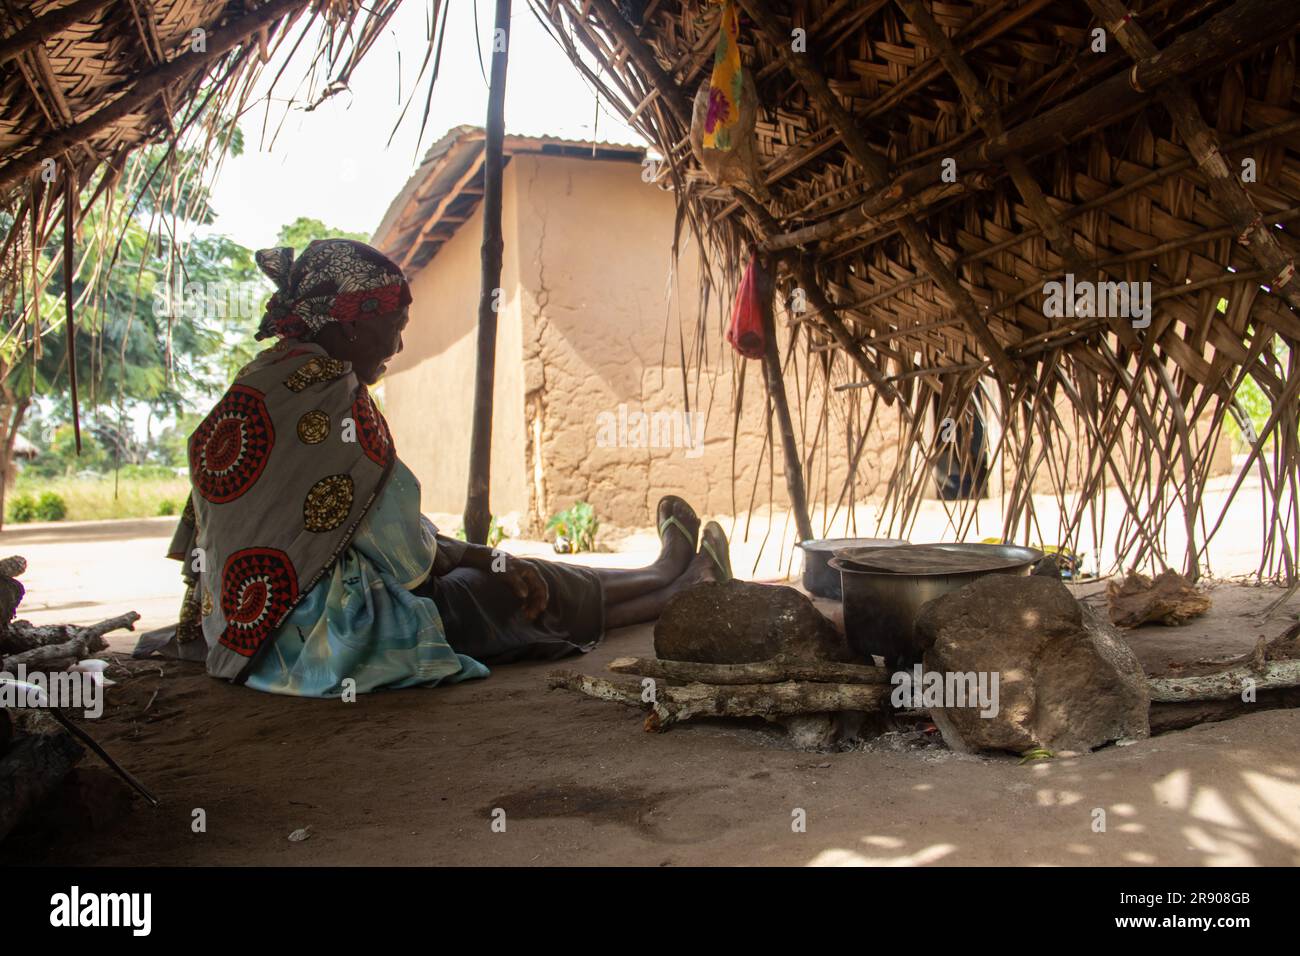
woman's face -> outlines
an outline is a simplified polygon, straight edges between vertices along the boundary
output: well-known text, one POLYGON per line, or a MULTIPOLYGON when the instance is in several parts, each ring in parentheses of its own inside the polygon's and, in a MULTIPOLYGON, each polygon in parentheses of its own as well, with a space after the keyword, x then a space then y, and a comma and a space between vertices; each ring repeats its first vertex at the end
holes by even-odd
POLYGON ((400 311, 354 323, 329 323, 314 338, 333 358, 350 362, 357 377, 365 384, 372 385, 382 377, 388 362, 403 349, 402 333, 409 319, 409 307, 404 306, 400 311))

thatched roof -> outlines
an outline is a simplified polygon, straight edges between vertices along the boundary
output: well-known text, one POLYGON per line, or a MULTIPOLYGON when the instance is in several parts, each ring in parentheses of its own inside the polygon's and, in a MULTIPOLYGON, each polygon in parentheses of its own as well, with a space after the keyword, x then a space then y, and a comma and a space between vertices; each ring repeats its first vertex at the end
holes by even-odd
MULTIPOLYGON (((1274 404, 1250 471, 1260 474, 1267 500, 1260 568, 1295 576, 1300 544, 1298 407, 1300 279, 1293 278, 1300 199, 1300 119, 1295 68, 1300 6, 1289 0, 1020 0, 739 1, 741 57, 757 83, 759 180, 726 188, 713 182, 689 149, 692 97, 709 76, 721 7, 706 0, 530 0, 589 81, 669 159, 662 178, 673 185, 726 293, 750 243, 781 259, 783 291, 801 288, 809 309, 787 314, 796 348, 786 363, 822 390, 831 415, 859 434, 877 408, 898 407, 904 446, 885 496, 886 526, 905 531, 928 481, 936 418, 970 419, 977 387, 1002 398, 981 412, 1001 419, 1007 537, 1072 542, 1094 522, 1108 486, 1126 501, 1116 548, 1124 561, 1162 563, 1170 526, 1192 541, 1181 560, 1193 573, 1218 516, 1205 513, 1203 495, 1214 444, 1247 372, 1274 404), (1151 282, 1153 305, 1149 328, 1117 317, 1047 317, 1045 286, 1069 273, 1078 280, 1151 282), (1047 477, 1062 509, 1063 538, 1036 530, 1030 488, 1047 477), (1073 474, 1083 494, 1068 494, 1066 474, 1073 474)), ((821 426, 804 430, 803 458, 812 469, 828 440, 821 426)), ((970 510, 959 508, 953 522, 965 529, 970 510)), ((830 488, 827 511, 844 502, 830 488)))
MULTIPOLYGON (((391 202, 371 242, 411 274, 424 267, 458 228, 473 215, 483 196, 486 134, 482 127, 463 125, 452 128, 432 145, 406 184, 391 202)), ((526 153, 639 162, 646 152, 643 146, 603 141, 573 140, 550 136, 505 135, 502 148, 506 163, 514 155, 526 153)))
MULTIPOLYGON (((162 159, 144 171, 139 163, 125 186, 128 196, 142 196, 149 188, 181 197, 186 178, 215 173, 208 157, 221 155, 262 69, 283 45, 290 54, 279 74, 297 61, 292 101, 307 108, 345 87, 351 72, 379 35, 401 0, 218 0, 42 0, 19 4, 4 0, 0 5, 0 223, 7 227, 0 252, 0 407, 12 403, 8 375, 26 349, 38 351, 55 324, 41 324, 38 305, 57 269, 83 278, 82 303, 115 265, 123 231, 136 206, 107 208, 127 168, 126 157, 145 143, 167 144, 162 159), (62 229, 65 261, 43 263, 41 255, 62 229), (105 209, 93 235, 82 235, 90 209, 105 209), (75 239, 82 255, 72 262, 75 239)), ((67 302, 58 323, 74 330, 77 303, 67 302)), ((154 216, 154 229, 166 229, 162 216, 154 216)), ((75 421, 76 381, 72 381, 75 421)))
POLYGON ((43 159, 69 159, 76 168, 95 167, 142 143, 177 135, 173 120, 203 92, 216 97, 219 106, 231 91, 246 92, 247 84, 304 12, 323 19, 332 27, 330 39, 337 43, 354 25, 359 33, 348 46, 349 57, 339 74, 344 79, 398 5, 394 0, 381 0, 364 9, 358 0, 266 0, 260 3, 231 0, 37 0, 20 8, 6 3, 1 9, 5 35, 0 41, 0 187, 7 192, 40 168, 43 159))

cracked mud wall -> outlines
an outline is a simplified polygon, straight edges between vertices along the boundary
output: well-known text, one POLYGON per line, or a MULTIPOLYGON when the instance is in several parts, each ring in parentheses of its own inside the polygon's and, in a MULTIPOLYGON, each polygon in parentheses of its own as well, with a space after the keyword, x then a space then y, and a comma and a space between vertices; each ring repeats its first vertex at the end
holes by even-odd
MULTIPOLYGON (((504 304, 498 322, 491 503, 493 514, 518 513, 523 533, 540 534, 548 516, 580 499, 592 502, 605 527, 645 527, 658 498, 669 491, 684 495, 703 513, 722 515, 787 504, 781 458, 764 453, 766 430, 761 367, 736 356, 722 340, 722 313, 730 313, 730 302, 715 304, 702 345, 697 340, 697 252, 684 245, 677 275, 672 277, 673 198, 641 181, 637 164, 517 154, 504 173, 504 304), (602 442, 601 420, 618 422, 620 414, 645 414, 661 426, 658 447, 637 446, 635 428, 602 442), (742 419, 733 444, 734 369, 746 363, 742 419), (687 411, 704 415, 702 446, 695 443, 699 421, 681 419, 687 411), (687 387, 683 390, 683 347, 690 357, 687 387)), ((413 303, 404 347, 383 383, 383 403, 400 454, 422 483, 423 510, 460 514, 464 504, 472 411, 482 218, 478 210, 412 279, 413 303)), ((838 495, 847 467, 842 398, 834 398, 830 426, 837 438, 816 455, 809 471, 810 498, 838 495)), ((896 418, 882 412, 862 454, 858 493, 869 494, 893 462, 896 418)), ((806 378, 792 375, 788 388, 797 429, 809 436, 824 426, 819 393, 803 412, 806 378)))
MULTIPOLYGON (((697 339, 698 294, 697 254, 685 245, 672 276, 673 197, 641 181, 638 164, 566 157, 517 155, 509 167, 518 194, 517 245, 519 266, 528 470, 533 489, 533 513, 541 519, 579 500, 588 500, 607 527, 643 527, 653 523, 653 507, 663 493, 683 494, 703 513, 719 515, 747 511, 757 476, 756 507, 768 505, 770 459, 763 454, 766 429, 760 364, 748 362, 741 421, 733 444, 733 364, 742 362, 722 340, 721 319, 715 306, 702 344, 697 339), (640 434, 635 426, 637 412, 649 418, 640 434)), ((840 437, 814 461, 811 475, 838 492, 848 467, 840 401, 832 426, 840 437)), ((862 472, 877 475, 892 463, 894 434, 889 413, 882 416, 863 456, 862 472)), ((779 448, 769 498, 780 508, 787 502, 779 448)), ((803 389, 790 382, 792 412, 801 419, 803 389)), ((816 431, 821 399, 815 394, 806 433, 816 431)))
MULTIPOLYGON (((411 276, 413 300, 402 353, 397 356, 383 382, 383 407, 400 456, 421 482, 423 511, 462 514, 466 495, 476 359, 482 219, 481 205, 423 269, 411 276)), ((524 466, 525 433, 523 367, 521 356, 517 245, 511 240, 517 201, 509 164, 503 182, 503 221, 505 237, 502 274, 503 303, 498 315, 490 498, 493 514, 528 511, 530 490, 524 466)))

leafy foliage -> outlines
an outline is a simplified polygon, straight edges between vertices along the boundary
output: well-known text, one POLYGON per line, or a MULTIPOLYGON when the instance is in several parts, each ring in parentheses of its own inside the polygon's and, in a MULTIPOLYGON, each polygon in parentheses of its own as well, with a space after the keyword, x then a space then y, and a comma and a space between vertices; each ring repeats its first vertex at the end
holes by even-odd
POLYGON ((549 519, 546 527, 547 531, 554 531, 557 537, 565 539, 569 546, 567 550, 573 552, 594 550, 595 537, 599 527, 599 521, 592 506, 584 501, 578 501, 569 508, 554 515, 549 519))
POLYGON ((36 502, 33 496, 29 494, 21 494, 13 497, 10 503, 8 517, 10 521, 17 523, 27 523, 35 520, 36 502))
POLYGON ((35 504, 35 513, 38 520, 47 521, 60 521, 67 515, 67 507, 62 497, 54 492, 48 491, 41 494, 35 504))
POLYGON ((19 524, 34 521, 61 521, 67 516, 67 505, 63 498, 55 492, 48 491, 35 498, 30 494, 15 495, 9 506, 9 520, 19 524))
POLYGON ((289 246, 299 252, 314 239, 337 238, 351 239, 367 243, 370 237, 366 234, 337 229, 327 226, 320 220, 308 217, 299 217, 292 222, 282 227, 278 235, 276 245, 281 246, 289 246))
MULTIPOLYGON (((173 162, 162 145, 133 153, 111 203, 100 202, 88 210, 77 237, 74 259, 80 265, 71 285, 76 321, 76 362, 82 437, 82 454, 75 453, 71 424, 71 383, 68 375, 61 228, 55 228, 40 257, 39 268, 51 275, 42 292, 36 323, 21 324, 23 302, 12 303, 0 321, 17 332, 0 343, 0 366, 7 397, 34 397, 22 431, 43 452, 27 469, 49 478, 153 461, 173 468, 186 466, 186 441, 209 404, 264 346, 253 338, 272 286, 256 266, 253 251, 225 236, 200 230, 215 221, 207 187, 195 176, 173 178, 157 174, 173 162), (106 261, 93 262, 85 250, 104 232, 121 236, 104 254, 106 261), (158 220, 174 218, 170 228, 158 228, 158 220)), ((362 235, 334 229, 314 219, 300 217, 280 230, 280 241, 300 248, 313 238, 341 236, 364 239, 362 235)), ((237 128, 232 133, 229 156, 243 151, 237 128)))

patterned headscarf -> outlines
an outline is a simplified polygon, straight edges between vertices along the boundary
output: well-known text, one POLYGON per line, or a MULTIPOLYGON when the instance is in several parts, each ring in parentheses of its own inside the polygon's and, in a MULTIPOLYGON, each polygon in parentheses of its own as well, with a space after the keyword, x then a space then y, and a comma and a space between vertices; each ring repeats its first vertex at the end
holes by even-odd
POLYGON ((313 240, 295 260, 293 248, 283 247, 259 250, 254 254, 259 267, 275 284, 277 291, 270 299, 256 337, 262 339, 272 336, 300 338, 314 334, 331 321, 349 323, 394 312, 412 301, 410 290, 400 268, 383 254, 365 243, 347 239, 313 240))

